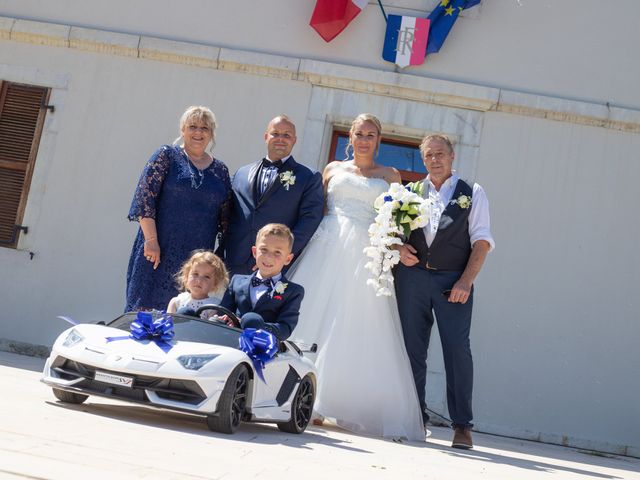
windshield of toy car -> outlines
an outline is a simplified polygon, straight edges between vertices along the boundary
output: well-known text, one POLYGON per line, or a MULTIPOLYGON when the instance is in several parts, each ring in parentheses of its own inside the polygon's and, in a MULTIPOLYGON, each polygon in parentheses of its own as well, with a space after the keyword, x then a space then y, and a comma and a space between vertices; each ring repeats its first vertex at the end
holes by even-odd
MULTIPOLYGON (((172 314, 171 316, 174 326, 175 335, 173 340, 182 341, 197 342, 239 348, 239 341, 240 331, 218 322, 205 320, 194 317, 172 314)), ((136 313, 128 313, 108 323, 108 326, 124 330, 129 332, 131 323, 136 320, 136 313)))

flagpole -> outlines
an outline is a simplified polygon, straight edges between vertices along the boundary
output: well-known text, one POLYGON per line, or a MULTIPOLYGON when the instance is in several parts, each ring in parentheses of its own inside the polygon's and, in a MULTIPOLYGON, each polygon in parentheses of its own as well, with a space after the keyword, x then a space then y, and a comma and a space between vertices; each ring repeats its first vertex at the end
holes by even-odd
POLYGON ((387 15, 381 2, 381 0, 378 0, 378 3, 384 18, 386 23, 388 20, 387 15))

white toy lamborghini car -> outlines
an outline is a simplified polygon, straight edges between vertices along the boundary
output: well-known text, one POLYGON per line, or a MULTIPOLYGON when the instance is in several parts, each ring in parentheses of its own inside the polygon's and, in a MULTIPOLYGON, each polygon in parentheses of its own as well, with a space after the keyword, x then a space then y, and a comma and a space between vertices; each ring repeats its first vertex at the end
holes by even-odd
MULTIPOLYGON (((139 323, 137 313, 128 313, 105 325, 79 324, 63 332, 54 343, 51 354, 45 364, 42 381, 53 388, 54 395, 62 402, 83 403, 91 394, 205 416, 210 430, 232 434, 242 421, 275 422, 280 430, 292 433, 302 433, 309 423, 315 398, 317 374, 314 365, 292 342, 284 341, 276 345, 277 353, 264 363, 239 349, 239 340, 243 331, 212 320, 180 315, 171 315, 171 337, 167 342, 159 338, 136 339, 130 334, 139 323)), ((211 309, 223 314, 234 315, 220 307, 207 305, 198 310, 211 309)))

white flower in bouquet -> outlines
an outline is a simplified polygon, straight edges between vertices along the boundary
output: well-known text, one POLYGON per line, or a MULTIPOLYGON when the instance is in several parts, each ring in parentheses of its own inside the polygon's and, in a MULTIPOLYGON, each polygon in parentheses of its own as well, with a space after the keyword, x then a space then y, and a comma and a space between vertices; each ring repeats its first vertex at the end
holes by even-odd
POLYGON ((412 230, 423 227, 428 223, 431 212, 431 201, 422 197, 422 183, 418 182, 404 186, 398 183, 391 184, 388 191, 376 198, 373 205, 377 213, 373 224, 369 226, 370 245, 364 249, 364 253, 371 259, 365 266, 372 274, 372 278, 367 280, 367 284, 372 286, 376 291, 377 296, 391 296, 393 292, 393 281, 392 268, 400 262, 400 253, 392 247, 402 244, 401 236, 408 238, 412 230))

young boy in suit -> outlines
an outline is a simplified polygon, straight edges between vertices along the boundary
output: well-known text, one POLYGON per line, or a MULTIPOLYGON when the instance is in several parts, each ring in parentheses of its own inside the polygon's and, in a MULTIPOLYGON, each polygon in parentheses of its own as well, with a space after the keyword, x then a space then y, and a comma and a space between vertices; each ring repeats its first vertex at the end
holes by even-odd
POLYGON ((284 224, 270 223, 259 229, 252 252, 256 262, 256 271, 250 275, 234 274, 220 305, 236 313, 241 319, 240 327, 261 329, 272 333, 280 341, 288 338, 298 322, 300 305, 304 296, 304 287, 288 281, 282 272, 283 268, 293 260, 292 248, 294 240, 291 230, 284 224))

